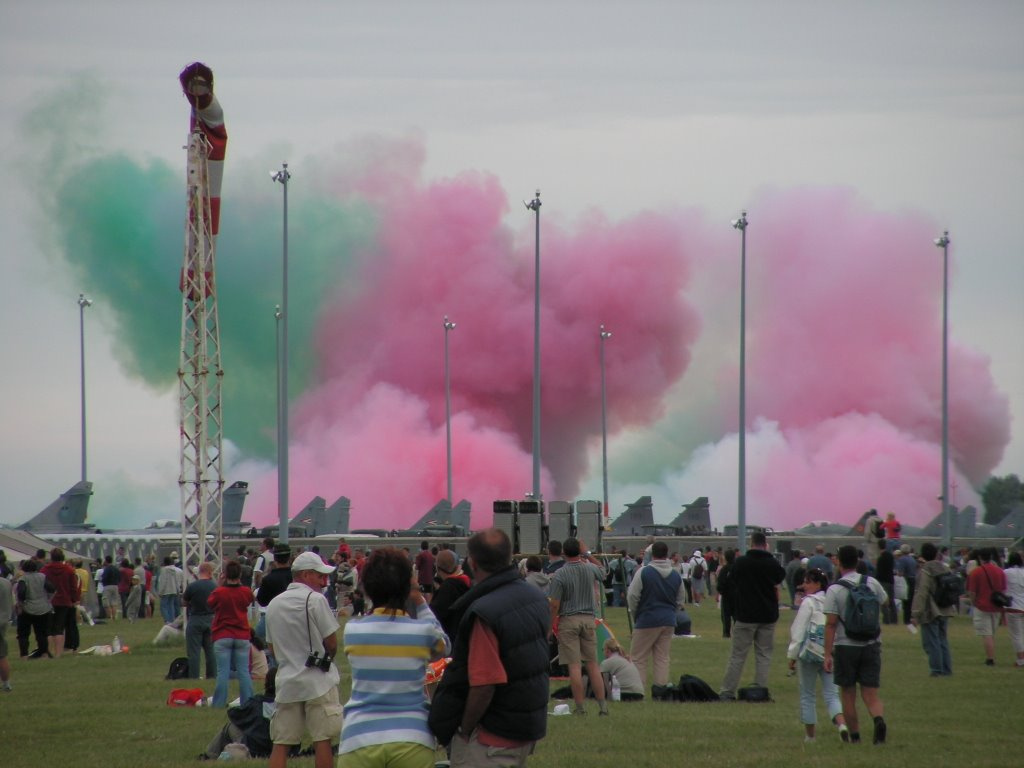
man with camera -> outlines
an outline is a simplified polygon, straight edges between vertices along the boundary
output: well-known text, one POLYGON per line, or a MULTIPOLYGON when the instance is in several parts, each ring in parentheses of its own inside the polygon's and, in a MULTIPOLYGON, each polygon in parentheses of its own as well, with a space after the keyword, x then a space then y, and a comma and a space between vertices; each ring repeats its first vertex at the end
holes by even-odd
POLYGON ((270 724, 273 747, 269 763, 270 768, 284 768, 291 746, 300 744, 305 731, 309 733, 315 749, 315 768, 332 768, 331 738, 341 733, 342 715, 338 687, 340 675, 333 661, 337 648, 338 622, 322 592, 333 569, 312 552, 304 552, 295 558, 291 566, 292 580, 287 589, 270 602, 266 615, 267 641, 277 661, 276 690, 277 707, 270 724))

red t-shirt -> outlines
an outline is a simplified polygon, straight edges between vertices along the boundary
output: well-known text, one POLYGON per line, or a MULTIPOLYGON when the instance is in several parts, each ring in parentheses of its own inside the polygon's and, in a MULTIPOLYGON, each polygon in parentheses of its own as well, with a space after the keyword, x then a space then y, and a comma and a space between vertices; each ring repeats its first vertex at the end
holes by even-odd
POLYGON ((129 593, 131 589, 131 581, 135 571, 131 568, 119 567, 119 577, 118 591, 121 593, 129 593))
MULTIPOLYGON (((468 673, 470 686, 500 685, 508 683, 507 673, 500 658, 498 639, 492 629, 480 619, 474 622, 469 644, 468 673)), ((477 740, 483 745, 496 747, 517 748, 529 742, 505 738, 489 732, 480 724, 478 728, 477 740)))
POLYGON ((253 601, 253 593, 249 588, 242 585, 225 584, 216 588, 207 599, 207 603, 214 612, 214 618, 212 626, 212 637, 214 641, 227 638, 249 640, 250 632, 247 608, 253 601))
POLYGON ((968 575, 967 590, 974 595, 974 606, 984 612, 994 613, 1002 610, 991 602, 992 591, 1006 591, 1006 577, 1005 572, 996 565, 990 562, 979 565, 968 575))

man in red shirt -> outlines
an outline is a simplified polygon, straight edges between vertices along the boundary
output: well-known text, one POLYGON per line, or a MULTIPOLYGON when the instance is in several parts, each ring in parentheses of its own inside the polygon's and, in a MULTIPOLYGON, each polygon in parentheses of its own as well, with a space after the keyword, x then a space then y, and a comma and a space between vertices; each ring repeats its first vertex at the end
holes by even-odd
POLYGON ((967 589, 973 607, 972 619, 976 634, 982 638, 986 656, 985 665, 994 666, 994 633, 1002 613, 1003 609, 992 602, 993 591, 1005 592, 1006 588, 1006 576, 1004 571, 992 562, 995 552, 994 548, 985 548, 979 551, 980 564, 969 573, 967 581, 967 589))
POLYGON ((48 650, 51 657, 56 658, 62 655, 66 644, 70 650, 78 650, 78 633, 74 606, 80 601, 80 590, 78 577, 73 568, 66 562, 63 550, 56 546, 50 553, 50 562, 42 568, 42 573, 55 589, 51 602, 52 608, 48 638, 48 650))

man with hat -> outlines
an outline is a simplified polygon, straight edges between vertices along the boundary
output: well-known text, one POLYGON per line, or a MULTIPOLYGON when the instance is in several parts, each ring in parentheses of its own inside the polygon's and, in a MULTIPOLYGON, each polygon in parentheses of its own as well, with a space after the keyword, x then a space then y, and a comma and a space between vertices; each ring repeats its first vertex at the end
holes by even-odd
POLYGON ((690 568, 691 592, 694 604, 699 607, 703 598, 706 593, 706 584, 708 576, 707 569, 707 563, 703 557, 701 548, 696 548, 689 562, 690 568))
MULTIPOLYGON (((273 747, 269 763, 270 768, 284 768, 291 747, 300 744, 304 733, 308 732, 313 743, 316 768, 332 768, 331 738, 341 733, 342 713, 338 689, 340 675, 333 661, 337 650, 338 622, 323 593, 334 567, 325 563, 314 552, 302 552, 291 564, 291 583, 269 603, 266 613, 266 634, 269 649, 277 660, 276 685, 276 710, 271 720, 270 731, 273 747)), ((276 548, 274 567, 264 580, 261 594, 271 576, 281 569, 276 548)))
MULTIPOLYGON (((280 542, 273 547, 273 560, 270 571, 265 574, 260 582, 256 597, 259 607, 260 617, 255 629, 257 636, 266 641, 266 618, 267 608, 272 600, 285 591, 293 579, 292 570, 289 565, 291 553, 290 545, 280 542)), ((273 667, 272 656, 268 655, 268 661, 273 667)))

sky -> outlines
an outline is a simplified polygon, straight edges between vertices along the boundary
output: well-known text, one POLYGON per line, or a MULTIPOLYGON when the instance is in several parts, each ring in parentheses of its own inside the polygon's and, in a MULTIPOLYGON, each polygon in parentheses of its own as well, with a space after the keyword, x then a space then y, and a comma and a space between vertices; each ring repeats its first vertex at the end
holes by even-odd
POLYGON ((289 163, 290 507, 293 513, 314 496, 351 498, 353 527, 404 527, 446 494, 443 317, 457 322, 450 336, 453 496, 472 500, 474 527, 490 524, 490 502, 530 490, 535 224, 522 202, 541 193, 542 489, 545 499, 602 498, 600 325, 613 332, 605 344, 610 512, 650 494, 658 521, 668 521, 697 496, 709 496, 716 526, 736 521, 741 237, 729 223, 746 210, 746 522, 788 529, 811 520, 853 521, 868 507, 897 511, 905 521, 921 525, 940 511, 943 258, 932 240, 949 230, 949 344, 951 501, 970 505, 989 476, 1024 472, 1024 248, 1013 233, 1024 202, 1024 7, 1014 2, 803 3, 698 2, 170 3, 99 2, 0 4, 0 136, 9 178, 0 192, 2 353, 7 365, 0 402, 0 523, 17 525, 81 477, 80 320, 85 326, 88 478, 95 484, 89 519, 108 528, 179 516, 178 367, 188 111, 176 74, 195 59, 210 65, 229 134, 217 255, 228 482, 250 482, 245 518, 260 525, 276 521, 274 307, 281 302, 281 189, 268 174, 289 163), (80 292, 95 302, 80 314, 80 292))

